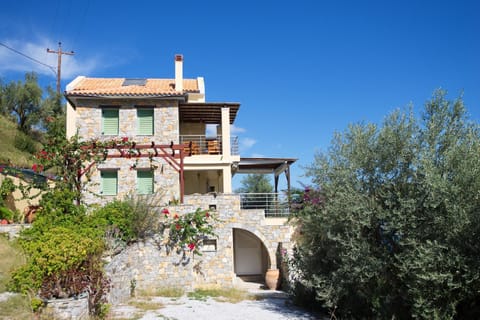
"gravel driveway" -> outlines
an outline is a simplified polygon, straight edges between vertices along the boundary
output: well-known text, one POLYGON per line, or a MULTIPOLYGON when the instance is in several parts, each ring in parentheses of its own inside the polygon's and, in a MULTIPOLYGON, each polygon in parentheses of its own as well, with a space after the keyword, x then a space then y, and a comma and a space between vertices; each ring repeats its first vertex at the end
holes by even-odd
POLYGON ((275 320, 298 319, 302 320, 321 319, 328 319, 328 318, 316 316, 292 305, 289 301, 287 296, 283 292, 275 291, 271 291, 262 293, 263 298, 259 300, 247 300, 237 303, 219 302, 211 298, 201 301, 192 299, 185 296, 175 299, 160 297, 156 297, 152 298, 151 302, 157 302, 164 306, 156 310, 150 310, 139 313, 137 308, 127 305, 113 307, 111 314, 113 319, 141 319, 145 320, 162 319, 191 320, 189 319, 226 320, 243 320, 256 319, 275 320))

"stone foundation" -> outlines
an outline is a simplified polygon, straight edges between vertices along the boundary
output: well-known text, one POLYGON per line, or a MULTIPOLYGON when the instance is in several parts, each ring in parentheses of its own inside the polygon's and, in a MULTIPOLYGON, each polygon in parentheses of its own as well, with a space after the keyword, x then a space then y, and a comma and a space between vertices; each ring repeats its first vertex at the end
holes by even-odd
POLYGON ((139 290, 152 290, 171 287, 180 287, 187 291, 193 291, 196 287, 211 286, 231 287, 235 285, 233 229, 239 229, 249 231, 261 240, 268 253, 266 268, 277 268, 276 254, 279 245, 289 251, 291 247, 290 237, 293 232, 293 227, 284 224, 274 218, 271 223, 262 210, 240 210, 240 198, 235 195, 195 195, 185 197, 185 204, 169 208, 170 214, 182 214, 193 211, 199 208, 207 210, 216 206, 217 210, 211 213, 217 215, 219 221, 215 227, 216 238, 209 245, 202 248, 202 256, 194 255, 189 252, 169 252, 160 239, 151 239, 133 244, 117 255, 113 257, 106 267, 107 276, 111 279, 112 286, 108 299, 110 303, 117 303, 125 301, 139 290))
POLYGON ((89 314, 88 295, 77 298, 60 299, 48 300, 46 307, 42 311, 42 318, 48 317, 49 318, 59 320, 86 320, 90 319, 89 314))

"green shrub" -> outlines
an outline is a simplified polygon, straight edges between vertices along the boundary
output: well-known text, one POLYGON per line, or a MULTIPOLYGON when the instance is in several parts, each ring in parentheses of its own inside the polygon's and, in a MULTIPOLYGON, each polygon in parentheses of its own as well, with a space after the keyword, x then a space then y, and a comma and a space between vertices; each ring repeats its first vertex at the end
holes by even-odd
POLYGON ((15 214, 14 212, 9 209, 5 207, 0 207, 0 220, 5 219, 9 221, 10 221, 14 220, 15 214))
POLYGON ((111 230, 114 228, 118 230, 118 237, 124 241, 129 242, 136 238, 132 225, 133 215, 133 209, 130 203, 123 201, 115 200, 102 207, 92 212, 88 218, 91 225, 106 231, 111 230))
POLYGON ((0 186, 0 206, 4 206, 5 205, 5 201, 10 194, 15 191, 16 187, 12 179, 9 178, 5 178, 0 186))
POLYGON ((109 286, 108 281, 105 277, 101 257, 104 249, 103 230, 92 226, 89 222, 84 207, 74 205, 74 193, 66 191, 53 190, 45 195, 40 202, 41 209, 37 218, 33 224, 32 228, 22 231, 19 241, 26 255, 27 261, 25 265, 14 271, 10 285, 11 290, 34 296, 38 294, 41 299, 62 298, 76 296, 88 290, 90 309, 94 314, 102 313, 105 296, 109 286))
POLYGON ((124 201, 116 200, 107 204, 103 207, 96 210, 89 217, 91 224, 102 228, 111 234, 113 230, 118 230, 117 235, 120 239, 126 242, 130 242, 147 238, 156 234, 162 233, 165 227, 164 222, 160 220, 161 215, 155 206, 151 203, 152 199, 145 197, 133 197, 127 197, 124 201))
POLYGON ((14 142, 14 146, 19 150, 27 152, 31 154, 35 154, 37 150, 36 142, 30 137, 20 132, 18 132, 15 137, 14 142))

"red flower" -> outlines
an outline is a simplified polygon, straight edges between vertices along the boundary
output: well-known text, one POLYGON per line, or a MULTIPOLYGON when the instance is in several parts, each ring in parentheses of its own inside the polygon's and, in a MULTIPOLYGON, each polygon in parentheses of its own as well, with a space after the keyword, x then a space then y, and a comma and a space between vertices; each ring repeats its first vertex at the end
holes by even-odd
POLYGON ((206 217, 208 218, 210 216, 208 210, 205 214, 206 217))
POLYGON ((3 167, 0 167, 0 173, 3 172, 3 167))
POLYGON ((178 224, 176 224, 175 228, 177 229, 175 230, 180 230, 181 228, 182 227, 178 224))
POLYGON ((169 210, 166 208, 165 207, 162 211, 162 215, 163 213, 166 217, 169 213, 169 210))
POLYGON ((127 143, 129 139, 128 138, 128 137, 123 137, 122 140, 122 142, 126 143, 126 141, 127 143))
POLYGON ((179 218, 178 214, 175 214, 174 217, 174 219, 178 219, 179 218))
POLYGON ((43 170, 43 166, 41 165, 33 164, 32 166, 32 170, 35 172, 41 172, 43 170))
POLYGON ((188 247, 190 250, 191 251, 195 249, 195 244, 194 243, 190 243, 189 242, 188 247))

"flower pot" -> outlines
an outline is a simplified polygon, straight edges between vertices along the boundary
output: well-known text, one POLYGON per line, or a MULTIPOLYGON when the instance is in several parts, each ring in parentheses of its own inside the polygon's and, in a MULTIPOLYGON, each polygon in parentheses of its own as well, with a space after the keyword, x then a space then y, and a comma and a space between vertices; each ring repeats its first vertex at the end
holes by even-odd
POLYGON ((7 223, 9 222, 5 219, 1 219, 3 220, 0 220, 0 224, 3 225, 9 224, 7 223))
POLYGON ((268 269, 266 273, 265 278, 266 286, 271 290, 276 290, 278 287, 280 282, 280 278, 279 277, 280 273, 278 269, 268 269))

